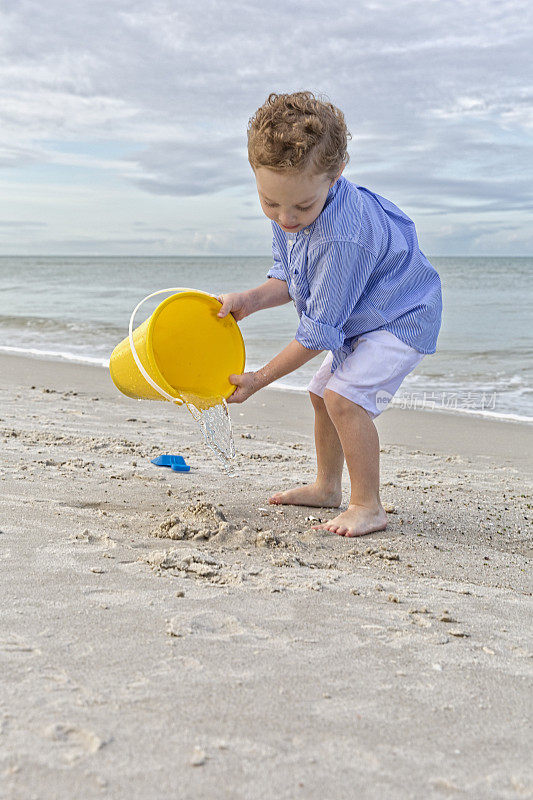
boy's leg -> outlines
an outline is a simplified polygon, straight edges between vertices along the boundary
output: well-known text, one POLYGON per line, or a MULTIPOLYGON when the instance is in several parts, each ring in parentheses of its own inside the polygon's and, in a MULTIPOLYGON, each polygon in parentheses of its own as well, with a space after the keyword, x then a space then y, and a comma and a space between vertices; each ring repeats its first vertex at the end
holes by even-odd
POLYGON ((352 351, 329 378, 324 389, 324 398, 327 410, 336 428, 343 448, 351 479, 351 497, 348 509, 324 525, 313 527, 322 527, 341 535, 355 536, 383 529, 387 526, 387 518, 379 497, 379 438, 372 419, 378 416, 393 396, 408 373, 412 371, 424 356, 386 330, 377 330, 365 334, 358 338, 352 351))
POLYGON ((344 459, 343 450, 337 430, 328 413, 324 400, 310 391, 310 396, 315 412, 315 443, 317 458, 317 478, 315 483, 276 493, 268 501, 273 504, 289 504, 322 507, 338 507, 342 499, 342 491, 341 484, 344 459))
POLYGON ((346 510, 327 523, 312 527, 325 529, 349 537, 363 535, 374 531, 383 530, 387 524, 387 517, 379 498, 379 440, 377 430, 368 412, 359 405, 327 388, 324 394, 326 410, 336 429, 347 462, 351 483, 351 494, 349 506, 346 510))

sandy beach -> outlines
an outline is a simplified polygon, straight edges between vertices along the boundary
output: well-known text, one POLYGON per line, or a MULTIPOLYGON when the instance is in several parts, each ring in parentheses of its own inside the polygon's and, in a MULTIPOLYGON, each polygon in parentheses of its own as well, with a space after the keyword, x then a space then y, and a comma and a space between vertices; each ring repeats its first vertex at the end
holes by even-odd
MULTIPOLYGON (((314 478, 313 415, 307 396, 267 389, 232 410, 238 477, 225 476, 186 409, 121 397, 104 369, 6 356, 0 357, 2 459, 0 465, 1 622, 0 627, 0 797, 12 799, 173 798, 291 799, 533 798, 532 741, 531 542, 533 426, 436 412, 389 409, 379 419, 382 497, 390 520, 386 531, 352 540, 309 528, 316 519, 327 520, 332 512, 322 509, 268 506, 269 493, 314 478), (152 466, 150 459, 163 452, 181 453, 193 467, 187 475, 152 466)), ((350 485, 345 474, 344 502, 350 485)))

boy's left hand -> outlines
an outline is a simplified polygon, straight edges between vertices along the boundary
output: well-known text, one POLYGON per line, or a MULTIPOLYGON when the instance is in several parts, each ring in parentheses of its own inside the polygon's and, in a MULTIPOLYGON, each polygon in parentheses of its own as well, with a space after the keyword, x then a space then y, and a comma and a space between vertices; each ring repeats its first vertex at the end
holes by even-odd
POLYGON ((239 375, 233 374, 229 376, 229 382, 238 387, 227 400, 227 403, 242 403, 261 388, 258 384, 255 372, 247 372, 239 375))

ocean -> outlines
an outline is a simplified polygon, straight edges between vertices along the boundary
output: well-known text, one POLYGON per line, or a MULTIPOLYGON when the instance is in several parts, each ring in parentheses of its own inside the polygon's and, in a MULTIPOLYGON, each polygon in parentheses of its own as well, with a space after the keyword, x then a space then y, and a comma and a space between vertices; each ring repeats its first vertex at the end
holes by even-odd
MULTIPOLYGON (((263 282, 272 260, 267 257, 113 257, 0 256, 0 352, 14 353, 30 357, 92 364, 106 368, 113 347, 126 336, 131 311, 144 296, 163 287, 189 287, 216 294, 247 289, 263 282)), ((472 414, 533 423, 533 301, 533 258, 442 257, 429 259, 440 274, 443 287, 443 322, 435 354, 427 356, 404 382, 392 404, 404 408, 425 408, 459 414, 472 414)), ((292 303, 260 312, 240 322, 246 347, 248 371, 260 367, 292 340, 299 321, 292 303)), ((319 356, 274 385, 288 391, 303 391, 324 356, 319 356)), ((142 322, 164 295, 143 306, 135 325, 142 322)))

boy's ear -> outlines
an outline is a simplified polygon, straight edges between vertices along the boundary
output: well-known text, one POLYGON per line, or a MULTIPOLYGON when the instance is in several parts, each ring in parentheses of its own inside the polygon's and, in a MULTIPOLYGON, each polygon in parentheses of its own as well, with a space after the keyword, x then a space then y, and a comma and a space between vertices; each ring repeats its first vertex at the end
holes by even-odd
POLYGON ((340 170, 335 178, 332 182, 330 188, 335 184, 342 174, 346 165, 346 162, 343 162, 340 170))

